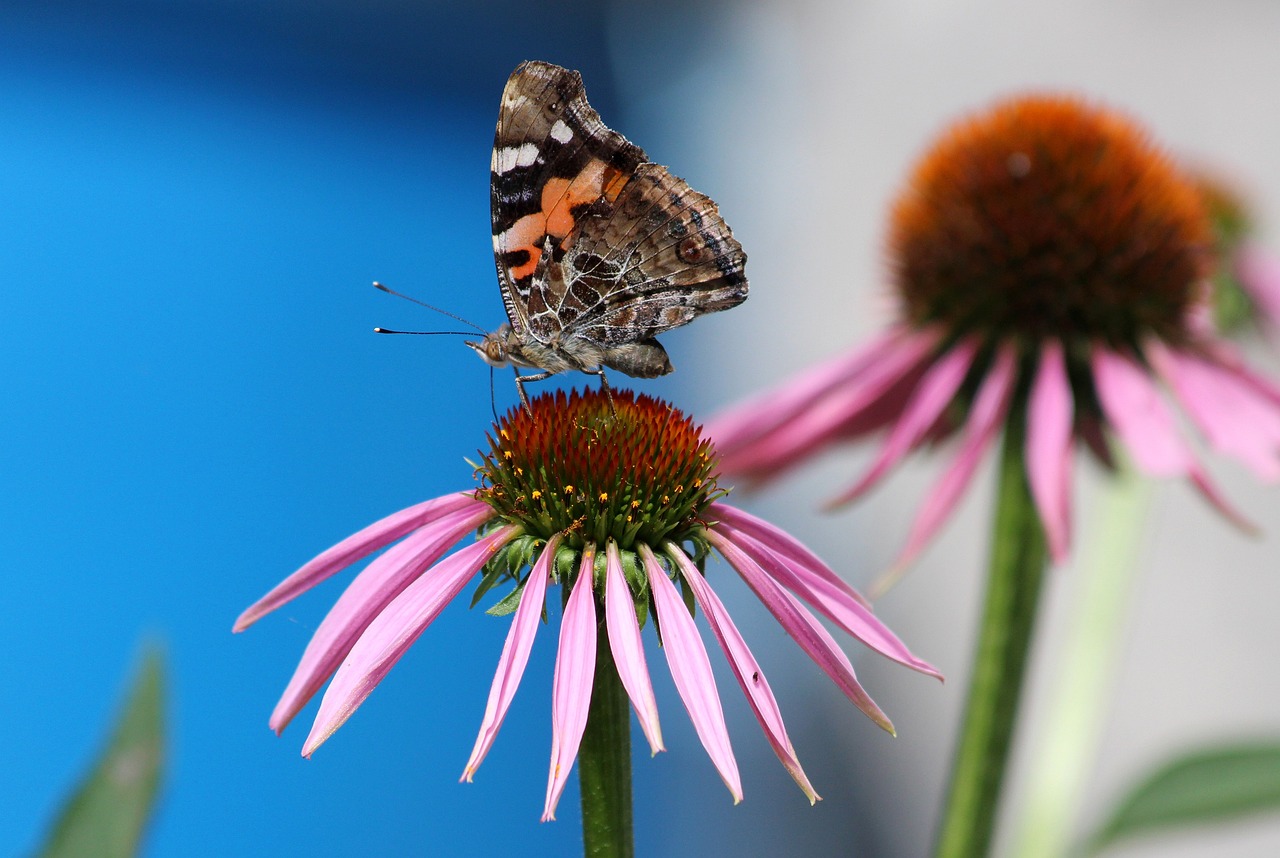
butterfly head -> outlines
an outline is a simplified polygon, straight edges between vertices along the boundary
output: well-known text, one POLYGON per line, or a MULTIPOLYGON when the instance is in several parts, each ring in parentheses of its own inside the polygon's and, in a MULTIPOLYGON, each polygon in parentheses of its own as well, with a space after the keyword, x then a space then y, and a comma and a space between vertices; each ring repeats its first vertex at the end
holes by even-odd
POLYGON ((495 367, 503 367, 513 362, 512 347, 514 335, 510 325, 505 324, 495 331, 486 334, 480 342, 466 341, 466 345, 470 347, 489 365, 495 367))

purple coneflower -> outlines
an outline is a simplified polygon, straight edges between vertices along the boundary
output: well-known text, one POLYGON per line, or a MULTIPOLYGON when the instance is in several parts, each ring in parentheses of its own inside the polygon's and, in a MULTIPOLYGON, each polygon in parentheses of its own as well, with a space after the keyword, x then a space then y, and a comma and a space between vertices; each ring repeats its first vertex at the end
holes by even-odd
MULTIPOLYGON (((1280 478, 1280 387, 1255 373, 1204 323, 1215 238, 1202 196, 1133 122, 1116 113, 1072 97, 1016 97, 950 128, 917 167, 892 210, 887 243, 891 274, 901 305, 900 319, 877 339, 723 413, 706 426, 720 453, 722 473, 759 482, 770 479, 833 443, 887 429, 887 438, 867 472, 832 502, 850 502, 878 483, 904 457, 924 445, 959 434, 959 449, 918 513, 895 568, 909 565, 949 516, 1001 428, 1018 423, 1030 490, 1054 560, 1064 561, 1070 547, 1072 451, 1081 442, 1108 468, 1117 446, 1148 476, 1186 476, 1213 505, 1237 522, 1180 430, 1170 396, 1212 447, 1238 459, 1265 481, 1280 478)), ((1280 281, 1275 267, 1255 280, 1280 281)), ((1266 265, 1250 255, 1241 264, 1266 265)))
POLYGON ((699 737, 736 802, 741 799, 741 787, 708 657, 693 620, 694 606, 700 609, 774 750, 811 802, 818 800, 796 757, 768 681, 703 573, 705 558, 719 552, 804 650, 862 712, 887 731, 893 725, 860 686, 848 659, 805 603, 869 647, 914 670, 938 676, 874 616, 864 599, 799 542, 783 531, 720 500, 714 451, 690 419, 663 402, 623 391, 609 399, 597 392, 545 395, 534 400, 530 410, 514 409, 496 425, 478 472, 480 488, 427 501, 378 521, 310 561, 242 614, 234 626, 238 632, 316 584, 377 550, 392 545, 355 578, 319 626, 269 722, 278 733, 332 676, 302 754, 309 755, 347 720, 430 623, 478 575, 474 603, 495 587, 508 589, 489 614, 514 614, 464 780, 470 780, 494 741, 526 666, 550 585, 558 582, 565 596, 552 696, 552 760, 543 819, 551 819, 584 735, 597 663, 613 664, 653 752, 664 749, 640 633, 651 615, 675 683, 699 737), (445 558, 450 548, 478 529, 479 539, 445 558))

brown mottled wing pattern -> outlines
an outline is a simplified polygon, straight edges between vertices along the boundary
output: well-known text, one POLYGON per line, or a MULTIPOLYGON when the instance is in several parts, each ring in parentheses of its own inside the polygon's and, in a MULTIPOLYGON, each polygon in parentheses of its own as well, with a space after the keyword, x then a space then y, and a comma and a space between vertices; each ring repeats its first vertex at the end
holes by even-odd
POLYGON ((526 61, 513 72, 503 92, 491 166, 491 207, 494 249, 499 280, 509 320, 515 330, 547 343, 572 321, 563 317, 565 279, 559 276, 559 263, 572 243, 575 226, 596 213, 607 214, 637 168, 648 160, 644 152, 604 125, 588 103, 580 74, 548 63, 526 61))
POLYGON ((587 217, 582 222, 559 272, 567 284, 565 305, 576 311, 572 332, 608 347, 650 338, 687 323, 700 314, 732 308, 747 298, 746 255, 720 216, 716 204, 659 165, 646 162, 638 168, 618 196, 611 211, 587 217))

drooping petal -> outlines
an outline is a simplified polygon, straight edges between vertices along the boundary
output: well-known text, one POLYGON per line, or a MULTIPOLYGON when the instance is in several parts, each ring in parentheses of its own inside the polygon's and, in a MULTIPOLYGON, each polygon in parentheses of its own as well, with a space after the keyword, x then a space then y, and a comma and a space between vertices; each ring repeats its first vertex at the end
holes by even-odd
POLYGON ((731 668, 741 687, 771 746, 788 772, 813 804, 819 799, 800 764, 786 730, 779 707, 763 672, 724 606, 700 572, 678 546, 669 542, 664 547, 665 552, 678 566, 684 578, 690 586, 730 664, 731 668))
POLYGON ((977 349, 976 341, 969 340, 955 345, 938 358, 924 373, 875 460, 860 480, 827 503, 827 507, 835 507, 855 500, 877 483, 888 471, 917 446, 939 419, 958 391, 974 359, 977 349))
POLYGON ((650 745, 652 755, 664 750, 655 698, 646 661, 634 602, 623 575, 618 546, 611 539, 606 548, 606 586, 605 605, 607 629, 612 657, 621 681, 634 707, 641 727, 650 745))
POLYGON ((1074 402, 1067 372, 1062 344, 1055 339, 1043 347, 1028 401, 1026 455, 1029 486, 1045 531, 1051 556, 1056 563, 1065 563, 1069 551, 1071 531, 1071 490, 1074 402))
POLYGON ((777 583, 791 590, 846 632, 883 655, 910 668, 940 679, 942 675, 935 667, 911 653, 904 643, 863 604, 847 597, 843 591, 833 587, 823 578, 814 574, 796 561, 783 558, 774 553, 750 534, 724 522, 713 528, 729 539, 777 583))
POLYGON ((318 714, 303 749, 303 756, 309 756, 349 718, 404 653, 495 552, 521 532, 517 526, 507 526, 494 531, 450 556, 416 579, 379 614, 360 637, 335 675, 321 702, 318 714))
POLYGON ((1280 480, 1280 408, 1227 368, 1152 341, 1146 345, 1145 352, 1159 374, 1169 385, 1184 409, 1216 450, 1240 459, 1258 478, 1268 481, 1280 480))
POLYGON ((861 686, 848 659, 825 628, 792 596, 780 586, 745 552, 732 540, 716 530, 709 530, 706 537, 721 553, 788 633, 854 704, 877 724, 890 733, 895 733, 892 724, 861 686))
POLYGON ((477 739, 460 780, 469 782, 491 747, 499 730, 522 677, 542 614, 550 568, 560 543, 560 534, 555 534, 544 546, 527 579, 500 657, 477 739))
POLYGON ((724 522, 748 534, 780 557, 794 561, 799 566, 803 566, 807 572, 823 579, 827 585, 840 591, 866 608, 871 608, 870 602, 832 570, 819 557, 793 536, 780 528, 739 508, 716 501, 710 508, 714 518, 724 522))
POLYGON ((264 616, 351 564, 439 517, 461 510, 486 506, 485 502, 476 500, 471 493, 456 493, 423 502, 386 517, 354 534, 317 556, 288 577, 242 613, 233 626, 233 632, 242 631, 264 616))
POLYGON ((733 455, 738 447, 756 440, 794 417, 796 413, 808 408, 831 391, 855 380, 909 333, 904 328, 892 328, 869 343, 812 367, 783 383, 759 393, 712 418, 704 427, 705 434, 714 439, 720 456, 733 455))
POLYGON ((1011 347, 1004 347, 998 353, 980 388, 967 420, 960 450, 928 495, 914 521, 905 546, 894 565, 895 570, 903 570, 914 560, 954 511, 989 446, 999 430, 1007 411, 1016 371, 1016 358, 1011 347))
POLYGON ((354 579, 328 613, 312 637, 286 689, 273 711, 269 724, 279 734, 330 677, 374 618, 419 575, 438 560, 449 548, 492 516, 492 509, 484 503, 478 508, 464 508, 427 523, 373 561, 354 579))
POLYGON ((646 570, 662 631, 663 647, 674 682, 701 742, 731 793, 735 804, 742 799, 741 781, 729 738, 718 693, 707 654, 692 618, 674 585, 662 569, 650 548, 641 542, 638 548, 646 570))
POLYGON ((576 758, 587 721, 593 684, 597 642, 596 615, 592 585, 594 574, 595 547, 590 544, 584 547, 578 577, 563 613, 559 646, 553 682, 552 751, 546 799, 541 822, 554 820, 555 809, 576 758))
POLYGON ((1132 457, 1138 469, 1149 475, 1158 477, 1187 476, 1205 498, 1227 518, 1245 530, 1254 530, 1253 526, 1229 505, 1180 436, 1173 415, 1161 398, 1155 385, 1145 370, 1130 359, 1098 346, 1093 351, 1091 364, 1100 403, 1109 423, 1132 457))
MULTIPOLYGON (((927 359, 936 345, 937 335, 932 332, 917 332, 912 336, 886 344, 887 350, 875 361, 868 364, 863 372, 791 415, 770 432, 721 456, 721 468, 724 473, 743 474, 763 479, 782 470, 838 436, 845 425, 859 419, 866 411, 879 407, 881 398, 905 376, 912 375, 927 359)), ((720 451, 718 439, 711 435, 720 451)))

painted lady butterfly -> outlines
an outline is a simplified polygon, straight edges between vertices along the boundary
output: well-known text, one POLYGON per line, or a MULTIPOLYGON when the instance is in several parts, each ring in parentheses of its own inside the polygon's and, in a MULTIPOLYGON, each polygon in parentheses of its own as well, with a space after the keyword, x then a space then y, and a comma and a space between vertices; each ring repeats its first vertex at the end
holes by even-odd
POLYGON ((689 322, 700 314, 732 308, 747 299, 746 255, 721 217, 715 203, 660 165, 649 162, 645 152, 605 125, 587 101, 580 73, 543 62, 525 62, 513 72, 503 91, 491 165, 491 201, 493 240, 498 279, 509 322, 470 346, 491 366, 514 365, 521 402, 529 408, 523 384, 572 369, 599 376, 606 394, 605 366, 637 378, 653 378, 674 369, 656 335, 689 322), (520 367, 541 371, 519 376, 520 367))

